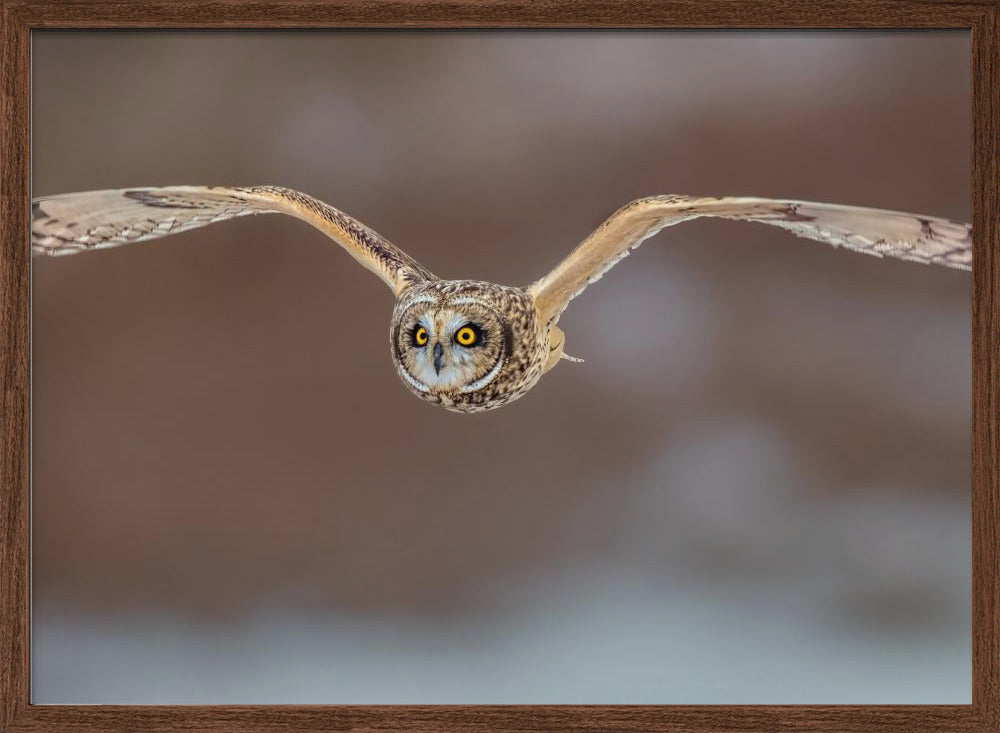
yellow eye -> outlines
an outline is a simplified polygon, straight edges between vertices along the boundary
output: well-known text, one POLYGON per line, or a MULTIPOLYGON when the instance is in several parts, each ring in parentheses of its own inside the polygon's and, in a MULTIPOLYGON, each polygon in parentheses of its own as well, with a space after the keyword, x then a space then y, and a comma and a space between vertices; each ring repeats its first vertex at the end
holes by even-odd
POLYGON ((413 333, 413 337, 414 343, 418 346, 423 346, 427 344, 428 340, 428 334, 426 330, 423 326, 418 326, 413 333))
POLYGON ((475 345, 479 340, 479 335, 478 330, 471 326, 467 325, 459 329, 455 335, 455 341, 460 345, 467 347, 475 345))

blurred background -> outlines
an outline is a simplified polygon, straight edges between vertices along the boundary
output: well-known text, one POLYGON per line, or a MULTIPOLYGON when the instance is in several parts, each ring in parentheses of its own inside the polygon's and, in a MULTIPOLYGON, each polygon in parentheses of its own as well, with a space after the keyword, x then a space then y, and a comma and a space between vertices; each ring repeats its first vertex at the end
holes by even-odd
MULTIPOLYGON (((398 381, 387 350, 392 293, 320 234, 294 219, 258 216, 144 244, 33 264, 33 703, 970 703, 970 276, 966 273, 843 252, 768 227, 704 220, 666 230, 575 301, 562 320, 568 351, 587 363, 563 363, 526 397, 502 410, 471 416, 448 413, 413 398, 398 381)), ((970 220, 970 36, 964 32, 39 32, 33 34, 33 194, 167 184, 280 184, 313 194, 366 222, 440 275, 525 285, 548 270, 609 213, 632 198, 660 193, 774 196, 896 209, 970 220)))

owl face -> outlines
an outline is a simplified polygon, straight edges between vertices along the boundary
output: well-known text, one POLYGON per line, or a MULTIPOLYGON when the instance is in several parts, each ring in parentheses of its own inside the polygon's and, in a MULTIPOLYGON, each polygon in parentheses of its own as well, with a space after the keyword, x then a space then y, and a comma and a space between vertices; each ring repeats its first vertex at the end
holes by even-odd
POLYGON ((474 412, 499 406, 524 393, 540 376, 532 366, 539 358, 533 305, 525 293, 519 289, 472 281, 436 281, 415 286, 401 297, 394 311, 391 333, 391 347, 399 375, 411 392, 422 398, 459 412, 474 412))

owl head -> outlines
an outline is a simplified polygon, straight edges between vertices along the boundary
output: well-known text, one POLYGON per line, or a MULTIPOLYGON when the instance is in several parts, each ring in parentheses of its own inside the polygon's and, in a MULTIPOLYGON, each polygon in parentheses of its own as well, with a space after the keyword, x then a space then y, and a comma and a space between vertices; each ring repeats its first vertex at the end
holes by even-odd
POLYGON ((390 332, 392 355, 401 380, 418 397, 459 412, 476 412, 497 407, 524 394, 540 378, 548 349, 540 348, 535 309, 530 298, 523 290, 489 283, 463 280, 425 282, 408 289, 399 299, 394 310, 390 332))

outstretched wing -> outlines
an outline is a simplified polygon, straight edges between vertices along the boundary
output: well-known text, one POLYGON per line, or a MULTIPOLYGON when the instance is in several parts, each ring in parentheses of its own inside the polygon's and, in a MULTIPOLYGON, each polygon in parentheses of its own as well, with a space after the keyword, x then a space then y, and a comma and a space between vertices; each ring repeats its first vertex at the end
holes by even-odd
POLYGON ((94 191, 37 198, 32 203, 32 254, 61 255, 140 242, 250 214, 284 213, 302 219, 332 238, 360 263, 380 277, 397 293, 416 282, 435 278, 429 271, 378 234, 350 216, 310 196, 289 189, 271 186, 237 187, 172 186, 94 191))
POLYGON ((712 217, 759 222, 785 228, 797 235, 864 253, 897 258, 967 270, 971 269, 972 245, 970 226, 932 217, 868 208, 774 199, 667 195, 636 200, 616 211, 550 273, 528 287, 544 322, 555 320, 572 299, 646 239, 666 227, 700 217, 712 217))

